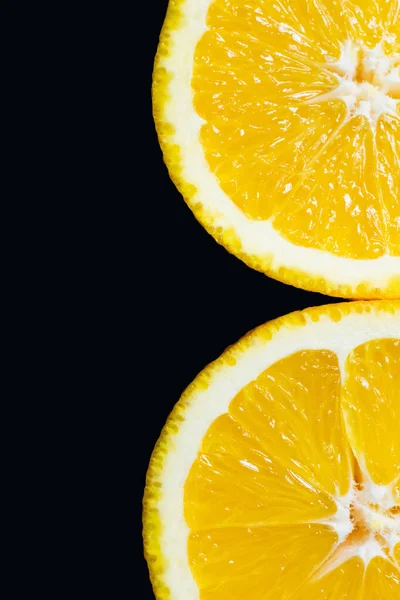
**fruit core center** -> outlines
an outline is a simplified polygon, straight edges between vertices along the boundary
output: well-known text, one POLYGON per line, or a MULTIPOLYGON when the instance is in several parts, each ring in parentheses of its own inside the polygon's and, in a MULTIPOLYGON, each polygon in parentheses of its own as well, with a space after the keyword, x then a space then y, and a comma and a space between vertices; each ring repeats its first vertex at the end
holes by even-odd
POLYGON ((384 52, 382 43, 371 50, 353 42, 349 41, 343 45, 340 58, 336 62, 328 58, 324 68, 338 76, 338 86, 330 92, 316 98, 320 101, 324 100, 329 101, 339 97, 345 102, 350 116, 362 115, 368 118, 375 127, 379 118, 383 114, 389 114, 400 119, 400 54, 395 53, 388 55, 384 52))
POLYGON ((389 536, 393 533, 400 533, 400 516, 397 515, 397 508, 388 509, 384 509, 380 506, 375 504, 365 504, 355 500, 351 507, 350 515, 354 527, 353 531, 360 537, 368 537, 373 536, 377 538, 389 536))
POLYGON ((374 485, 372 491, 362 487, 356 491, 350 506, 350 516, 352 528, 341 546, 345 548, 368 548, 372 554, 390 557, 393 552, 393 548, 400 539, 400 506, 389 500, 390 495, 384 495, 379 499, 379 492, 384 493, 384 489, 374 485))
POLYGON ((347 517, 342 521, 341 540, 327 559, 315 572, 313 579, 317 580, 336 568, 351 558, 356 556, 361 558, 366 566, 375 557, 379 556, 385 558, 393 563, 395 548, 400 540, 400 505, 395 504, 391 489, 376 485, 371 482, 365 484, 358 482, 353 490, 352 499, 350 504, 342 515, 347 513, 347 517))

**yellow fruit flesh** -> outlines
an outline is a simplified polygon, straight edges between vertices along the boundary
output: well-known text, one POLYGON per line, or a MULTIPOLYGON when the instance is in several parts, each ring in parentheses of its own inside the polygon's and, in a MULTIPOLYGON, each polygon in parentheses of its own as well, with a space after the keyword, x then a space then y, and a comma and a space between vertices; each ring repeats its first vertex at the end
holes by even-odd
POLYGON ((230 415, 222 415, 211 427, 203 443, 200 455, 191 472, 191 485, 186 487, 185 515, 188 525, 195 530, 200 527, 236 526, 290 524, 306 523, 314 519, 328 517, 334 514, 336 507, 329 495, 310 484, 305 485, 296 476, 281 465, 272 461, 254 437, 249 435, 230 415), (201 502, 205 495, 211 502, 201 502))
POLYGON ((375 557, 370 563, 366 571, 364 586, 364 593, 363 600, 398 600, 400 596, 400 574, 398 569, 387 560, 380 557, 375 557))
POLYGON ((400 471, 400 408, 399 393, 400 371, 400 340, 385 340, 368 343, 354 350, 347 360, 347 370, 350 375, 344 386, 342 404, 346 417, 347 431, 354 452, 361 464, 365 464, 365 467, 375 483, 379 485, 389 485, 397 479, 400 471))
POLYGON ((358 115, 346 121, 347 109, 344 100, 318 101, 317 97, 338 87, 338 77, 327 63, 339 59, 343 45, 349 40, 362 43, 365 48, 373 48, 384 39, 383 48, 390 57, 400 53, 398 29, 399 7, 397 0, 377 0, 364 7, 355 2, 295 0, 265 1, 215 0, 209 7, 206 30, 196 48, 192 83, 195 109, 205 121, 201 129, 201 141, 206 158, 221 187, 238 207, 250 218, 260 220, 272 219, 273 226, 292 243, 327 251, 344 257, 370 259, 386 254, 400 255, 400 116, 383 115, 373 128, 366 117, 358 115))
POLYGON ((286 597, 295 591, 300 582, 306 578, 331 550, 337 538, 336 534, 325 525, 311 525, 244 528, 228 528, 202 531, 192 534, 188 543, 192 569, 196 574, 202 600, 226 599, 239 600, 246 598, 253 600, 269 600, 286 597))
MULTIPOLYGON (((189 564, 200 591, 200 600, 242 599, 263 600, 311 600, 315 599, 338 600, 389 600, 400 597, 400 571, 387 560, 373 558, 366 571, 360 556, 343 557, 335 564, 335 553, 342 551, 334 526, 337 509, 336 499, 342 498, 350 491, 354 477, 359 481, 366 463, 370 477, 375 484, 392 483, 394 492, 400 474, 399 445, 400 403, 397 396, 400 383, 400 341, 391 339, 372 341, 357 348, 347 357, 345 382, 342 386, 337 356, 329 351, 300 351, 274 364, 243 388, 230 403, 229 412, 218 417, 210 426, 185 484, 184 504, 185 518, 190 530, 188 545, 189 564)), ((394 559, 400 560, 400 543, 392 549, 394 559)))
POLYGON ((364 567, 363 562, 359 557, 354 557, 324 576, 317 580, 308 582, 293 596, 293 600, 311 600, 315 599, 322 600, 330 600, 334 599, 341 600, 361 600, 362 596, 362 586, 364 574, 364 567))
POLYGON ((390 254, 400 256, 400 238, 399 234, 400 224, 400 211, 399 207, 400 189, 400 179, 399 175, 400 169, 400 121, 393 119, 382 119, 378 126, 377 136, 376 140, 377 150, 379 154, 379 164, 381 165, 379 182, 385 202, 385 207, 387 215, 386 221, 388 230, 389 248, 390 254))
POLYGON ((303 351, 295 354, 275 364, 240 392, 232 402, 229 408, 230 414, 247 430, 252 432, 260 442, 268 455, 278 457, 283 466, 291 471, 297 476, 314 483, 333 496, 338 490, 342 496, 348 491, 350 483, 350 459, 342 425, 339 402, 340 374, 336 356, 332 353, 320 351, 303 351), (288 412, 288 406, 294 409, 288 412))

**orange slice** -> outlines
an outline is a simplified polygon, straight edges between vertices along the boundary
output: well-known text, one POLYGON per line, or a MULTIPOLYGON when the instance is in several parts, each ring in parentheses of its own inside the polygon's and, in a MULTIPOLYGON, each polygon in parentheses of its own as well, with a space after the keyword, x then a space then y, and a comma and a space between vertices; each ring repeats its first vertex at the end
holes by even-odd
POLYGON ((329 294, 357 298, 400 297, 400 43, 399 28, 400 10, 398 0, 355 1, 309 0, 170 0, 155 65, 153 91, 155 120, 164 157, 172 177, 198 219, 219 242, 251 266, 287 283, 329 294))
POLYGON ((157 600, 344 600, 392 600, 400 598, 400 397, 400 301, 332 305, 295 313, 254 330, 203 371, 188 388, 170 416, 150 461, 144 503, 144 545, 157 600))

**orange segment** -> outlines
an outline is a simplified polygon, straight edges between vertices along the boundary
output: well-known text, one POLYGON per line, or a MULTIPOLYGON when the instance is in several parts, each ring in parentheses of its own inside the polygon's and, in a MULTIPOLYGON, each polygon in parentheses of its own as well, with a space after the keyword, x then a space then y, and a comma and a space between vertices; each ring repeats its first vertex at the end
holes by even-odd
POLYGON ((355 258, 371 258, 383 255, 386 251, 386 224, 382 216, 382 206, 379 195, 378 176, 373 133, 367 121, 362 116, 347 122, 333 137, 329 138, 318 157, 312 156, 310 162, 301 176, 301 184, 296 184, 274 220, 274 227, 293 243, 328 251, 343 256, 355 258))
POLYGON ((336 514, 337 506, 330 494, 343 495, 348 491, 350 480, 350 462, 341 419, 339 400, 340 374, 336 355, 330 351, 300 351, 272 365, 240 391, 229 406, 229 414, 223 414, 213 422, 204 438, 198 455, 186 480, 184 498, 185 520, 191 530, 188 547, 189 561, 195 579, 201 591, 201 600, 220 598, 276 598, 276 593, 291 594, 307 581, 308 576, 327 558, 338 536, 333 528, 314 523, 336 514))
POLYGON ((230 404, 229 413, 242 427, 256 437, 267 455, 276 459, 280 464, 305 480, 318 486, 332 495, 345 495, 349 489, 351 472, 346 439, 342 425, 339 401, 340 375, 337 358, 334 353, 321 350, 317 351, 309 350, 296 353, 274 364, 241 391, 230 404))
MULTIPOLYGON (((300 0, 289 4, 294 5, 293 10, 296 14, 298 23, 316 43, 318 47, 332 54, 331 48, 334 44, 347 39, 362 40, 368 47, 374 47, 384 39, 395 33, 399 15, 399 6, 397 0, 374 0, 366 3, 355 0, 346 0, 339 2, 335 0, 300 0)), ((284 4, 280 1, 277 5, 284 4)))
POLYGON ((327 518, 335 513, 337 509, 335 503, 328 495, 309 484, 304 482, 267 455, 254 436, 240 427, 229 415, 225 414, 214 421, 203 441, 199 455, 192 467, 185 485, 185 520, 192 530, 214 527, 245 526, 255 525, 301 523, 327 518))
POLYGON ((396 480, 400 472, 400 404, 398 395, 400 387, 400 340, 383 339, 370 341, 353 350, 346 362, 346 380, 343 390, 342 403, 349 437, 353 450, 361 465, 364 465, 373 481, 380 485, 389 485, 396 480))
POLYGON ((365 42, 367 46, 372 48, 387 38, 394 32, 399 13, 399 6, 397 0, 373 0, 365 3, 355 0, 345 0, 344 4, 346 12, 350 15, 353 22, 353 31, 357 38, 365 42))
POLYGON ((362 600, 398 600, 400 596, 400 571, 387 560, 380 557, 376 557, 371 560, 368 566, 365 577, 364 586, 364 590, 362 600))
POLYGON ((325 600, 361 600, 361 596, 364 573, 364 562, 358 557, 354 557, 328 573, 322 577, 318 577, 318 573, 300 589, 298 593, 294 595, 292 600, 308 600, 312 599, 325 600))
POLYGON ((298 107, 294 113, 287 107, 274 104, 266 101, 249 114, 247 126, 238 125, 237 119, 242 117, 234 112, 238 110, 238 105, 234 102, 230 111, 226 105, 231 99, 223 97, 213 97, 212 102, 218 105, 218 113, 212 121, 202 127, 201 138, 210 167, 217 177, 222 188, 247 216, 256 219, 265 219, 270 217, 282 207, 292 196, 291 191, 300 181, 313 157, 322 150, 326 139, 330 138, 339 125, 343 117, 344 109, 340 102, 332 103, 325 106, 298 107))
POLYGON ((379 164, 380 186, 387 217, 388 239, 389 248, 392 255, 400 256, 400 120, 392 117, 386 117, 381 119, 378 125, 377 136, 376 142, 379 155, 379 164))
POLYGON ((189 562, 192 572, 200 591, 200 600, 219 600, 223 599, 240 600, 247 598, 254 600, 274 600, 288 597, 305 582, 316 566, 320 564, 329 553, 338 538, 330 527, 319 525, 301 525, 285 527, 261 527, 212 529, 190 534, 188 545, 189 562))
POLYGON ((340 42, 346 38, 346 25, 343 21, 343 12, 334 0, 328 0, 323 5, 317 0, 300 0, 295 2, 281 1, 261 2, 257 0, 249 0, 245 2, 224 0, 213 0, 208 11, 207 25, 212 29, 250 32, 256 37, 266 42, 271 49, 289 53, 317 61, 321 61, 327 52, 333 56, 338 56, 340 49, 340 42), (331 35, 331 29, 334 25, 336 35, 331 35))

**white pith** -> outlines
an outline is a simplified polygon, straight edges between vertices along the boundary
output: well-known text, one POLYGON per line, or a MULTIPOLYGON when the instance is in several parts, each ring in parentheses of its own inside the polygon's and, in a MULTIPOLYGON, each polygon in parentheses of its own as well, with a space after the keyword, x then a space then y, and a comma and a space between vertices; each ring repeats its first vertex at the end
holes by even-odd
MULTIPOLYGON (((373 307, 370 313, 354 313, 343 317, 337 323, 324 314, 317 323, 308 318, 304 326, 282 328, 268 341, 255 334, 249 347, 238 351, 235 366, 223 365, 214 371, 207 389, 198 389, 191 398, 189 407, 165 459, 160 481, 162 492, 158 507, 163 529, 161 537, 161 552, 168 560, 164 580, 171 592, 171 597, 177 600, 198 600, 199 592, 190 570, 187 558, 187 545, 189 530, 183 518, 184 496, 184 485, 191 466, 196 457, 203 438, 211 423, 221 414, 226 413, 233 397, 245 386, 273 363, 297 351, 308 349, 321 349, 334 351, 338 357, 343 380, 345 376, 344 364, 349 353, 356 347, 372 339, 385 338, 400 338, 400 309, 395 314, 381 313, 373 307)), ((314 574, 317 579, 355 555, 360 557, 366 566, 374 556, 386 557, 382 546, 372 534, 380 530, 391 553, 400 539, 397 516, 389 528, 385 510, 394 506, 393 486, 379 486, 369 481, 361 493, 354 485, 345 496, 335 498, 338 509, 335 515, 328 520, 319 522, 330 526, 337 532, 338 540, 336 548, 340 550, 329 558, 314 574), (357 545, 348 546, 344 543, 354 527, 349 516, 352 504, 365 511, 365 518, 371 529, 371 537, 357 545), (382 511, 378 515, 371 505, 381 504, 382 511)))
MULTIPOLYGON (((193 69, 193 57, 196 44, 207 28, 206 16, 211 0, 186 0, 181 6, 183 25, 171 32, 172 38, 171 50, 168 56, 160 56, 160 67, 164 67, 171 77, 168 88, 168 97, 163 110, 163 119, 174 126, 174 132, 171 136, 170 142, 179 146, 183 179, 196 187, 197 191, 192 200, 194 204, 199 203, 210 218, 214 227, 227 231, 233 230, 241 242, 242 250, 246 255, 259 257, 266 260, 275 271, 283 268, 301 272, 306 271, 313 280, 328 279, 332 286, 353 288, 368 282, 371 288, 385 289, 394 275, 400 273, 400 257, 385 254, 375 259, 363 260, 348 259, 324 251, 295 245, 281 236, 273 226, 271 219, 264 221, 251 220, 237 207, 219 186, 216 176, 210 170, 200 142, 200 128, 204 122, 194 110, 191 84, 193 69)), ((381 106, 381 99, 370 100, 370 112, 381 106)), ((368 112, 366 105, 359 105, 359 111, 368 112)), ((347 103, 349 95, 347 92, 340 94, 347 103)))

